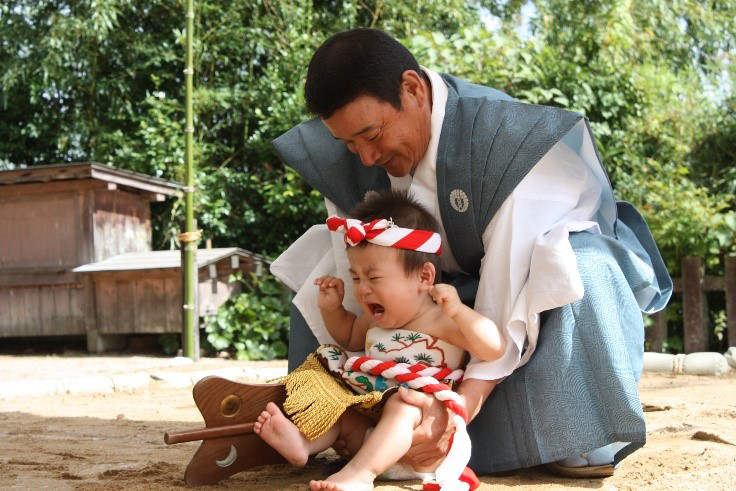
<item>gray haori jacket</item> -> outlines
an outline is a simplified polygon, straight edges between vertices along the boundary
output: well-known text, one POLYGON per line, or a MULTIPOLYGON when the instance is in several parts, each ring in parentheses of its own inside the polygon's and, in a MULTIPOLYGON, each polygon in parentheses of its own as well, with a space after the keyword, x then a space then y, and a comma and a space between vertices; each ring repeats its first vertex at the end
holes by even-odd
MULTIPOLYGON (((500 91, 467 82, 443 73, 442 77, 448 87, 448 96, 437 156, 437 190, 441 217, 452 252, 461 268, 472 278, 477 278, 484 253, 481 234, 506 199, 527 174, 554 145, 563 140, 580 155, 585 138, 594 143, 587 120, 580 114, 552 107, 520 103, 500 91)), ((343 143, 333 137, 320 119, 316 118, 299 124, 274 140, 273 145, 284 163, 293 168, 312 186, 342 209, 348 211, 362 200, 367 191, 391 187, 389 178, 381 168, 363 166, 358 155, 351 153, 343 143)), ((625 202, 615 203, 610 183, 596 153, 594 160, 584 159, 603 186, 602 205, 596 217, 603 233, 622 242, 654 270, 657 293, 645 311, 651 312, 664 308, 673 285, 645 221, 633 206, 625 202)), ((478 283, 470 280, 466 288, 456 284, 464 300, 470 300, 478 283)))

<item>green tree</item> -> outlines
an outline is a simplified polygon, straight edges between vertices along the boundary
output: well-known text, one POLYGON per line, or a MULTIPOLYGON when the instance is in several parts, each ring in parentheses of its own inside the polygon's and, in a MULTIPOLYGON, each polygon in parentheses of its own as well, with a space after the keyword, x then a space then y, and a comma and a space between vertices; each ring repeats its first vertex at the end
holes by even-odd
MULTIPOLYGON (((194 93, 199 225, 216 245, 239 245, 271 256, 279 253, 310 225, 323 219, 322 199, 277 160, 269 141, 306 117, 301 88, 310 56, 319 44, 336 30, 374 25, 402 38, 414 33, 418 13, 428 28, 447 33, 478 21, 477 10, 456 0, 409 3, 376 1, 316 2, 302 0, 217 2, 197 1, 194 93)), ((0 67, 2 71, 0 132, 7 137, 0 141, 0 168, 92 160, 169 179, 183 179, 183 3, 158 0, 11 0, 0 7, 0 67)), ((183 207, 177 202, 160 208, 155 218, 155 248, 173 246, 183 207)))
MULTIPOLYGON (((706 2, 651 0, 634 1, 604 0, 573 2, 558 0, 537 0, 531 22, 531 36, 510 60, 503 57, 511 52, 496 42, 505 64, 516 68, 516 76, 505 77, 503 71, 491 71, 510 94, 530 102, 557 105, 585 113, 594 128, 602 158, 620 198, 630 200, 642 209, 673 273, 677 273, 682 255, 710 256, 710 266, 719 268, 718 255, 736 250, 735 155, 734 56, 736 52, 736 2, 706 2)), ((507 25, 517 25, 521 8, 529 2, 485 2, 490 10, 507 21, 507 25)))
MULTIPOLYGON (((362 26, 380 27, 404 42, 425 66, 501 89, 521 100, 581 111, 591 120, 602 158, 620 198, 632 201, 643 210, 674 274, 682 254, 708 255, 715 270, 720 268, 719 255, 736 250, 736 165, 736 97, 734 93, 736 18, 736 1, 700 2, 689 0, 538 0, 531 2, 520 0, 419 0, 411 2, 376 0, 235 0, 231 2, 196 1, 195 101, 198 226, 218 245, 239 246, 271 256, 277 255, 307 228, 325 218, 321 197, 279 161, 269 143, 274 137, 310 115, 305 112, 302 89, 307 64, 315 48, 335 31, 362 26), (499 27, 491 32, 482 21, 488 14, 499 16, 499 27), (529 20, 520 13, 534 5, 529 20)), ((92 160, 169 179, 183 179, 183 73, 184 8, 182 0, 9 0, 0 9, 0 169, 65 162, 92 160)), ((171 201, 155 209, 155 249, 174 246, 183 204, 171 201)))

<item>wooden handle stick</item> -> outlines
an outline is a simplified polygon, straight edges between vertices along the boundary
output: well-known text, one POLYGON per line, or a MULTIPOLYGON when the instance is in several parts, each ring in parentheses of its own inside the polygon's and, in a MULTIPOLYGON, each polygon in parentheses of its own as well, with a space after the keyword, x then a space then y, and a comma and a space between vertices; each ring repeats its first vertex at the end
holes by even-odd
POLYGON ((254 423, 239 424, 209 428, 202 428, 191 430, 185 430, 165 433, 164 440, 166 444, 174 444, 193 441, 205 440, 233 436, 244 434, 253 433, 254 423))

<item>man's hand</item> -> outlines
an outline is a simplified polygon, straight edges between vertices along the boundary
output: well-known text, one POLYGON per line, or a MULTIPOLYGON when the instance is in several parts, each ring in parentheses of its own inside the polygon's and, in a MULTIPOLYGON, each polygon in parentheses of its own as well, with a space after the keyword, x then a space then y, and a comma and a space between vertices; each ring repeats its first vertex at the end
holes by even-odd
MULTIPOLYGON (((400 461, 409 464, 416 470, 433 470, 446 457, 450 438, 454 431, 447 409, 440 401, 430 395, 400 387, 398 393, 404 402, 414 405, 420 408, 422 412, 422 421, 414 430, 412 438, 412 445, 407 453, 400 461)), ((459 385, 458 394, 464 399, 470 422, 474 419, 480 410, 483 404, 497 384, 497 380, 466 379, 459 385)), ((332 446, 339 455, 348 457, 352 456, 344 440, 339 439, 332 446)))
POLYGON ((412 446, 400 461, 409 464, 417 471, 428 470, 434 470, 439 463, 446 457, 450 438, 454 431, 448 412, 443 403, 431 395, 401 387, 398 392, 403 401, 421 408, 422 418, 420 423, 414 430, 412 440, 412 446))
POLYGON ((319 287, 318 306, 320 310, 331 312, 336 310, 343 306, 342 305, 344 294, 344 284, 341 279, 330 275, 324 275, 314 280, 314 284, 319 287))
MULTIPOLYGON (((400 387, 398 393, 404 402, 419 407, 422 413, 422 419, 420 423, 414 430, 412 438, 412 445, 409 450, 399 461, 408 464, 418 471, 433 471, 446 456, 449 445, 449 441, 454 429, 445 406, 433 396, 421 392, 400 387)), ((340 455, 347 457, 352 457, 351 452, 347 449, 345 440, 339 439, 333 444, 333 449, 340 455)))

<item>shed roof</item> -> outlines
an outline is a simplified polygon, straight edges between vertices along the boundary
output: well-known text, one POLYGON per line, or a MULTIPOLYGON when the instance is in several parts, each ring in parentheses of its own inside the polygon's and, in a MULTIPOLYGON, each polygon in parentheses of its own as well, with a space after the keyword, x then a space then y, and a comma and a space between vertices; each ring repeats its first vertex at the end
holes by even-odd
POLYGON ((19 169, 0 171, 0 185, 6 185, 80 179, 96 179, 128 187, 165 195, 171 195, 185 186, 176 182, 153 177, 145 174, 119 169, 94 162, 35 166, 19 169))
MULTIPOLYGON (((175 268, 181 268, 181 252, 176 250, 132 252, 117 255, 97 262, 86 264, 71 270, 78 273, 87 273, 111 271, 122 271, 175 268)), ((268 263, 272 262, 263 256, 238 248, 215 248, 213 249, 198 249, 196 253, 196 263, 198 269, 234 255, 268 263)))

